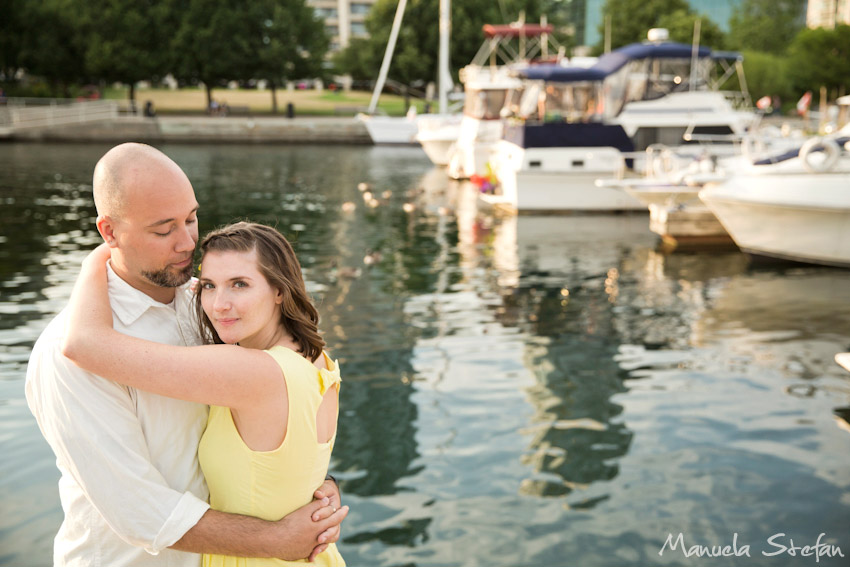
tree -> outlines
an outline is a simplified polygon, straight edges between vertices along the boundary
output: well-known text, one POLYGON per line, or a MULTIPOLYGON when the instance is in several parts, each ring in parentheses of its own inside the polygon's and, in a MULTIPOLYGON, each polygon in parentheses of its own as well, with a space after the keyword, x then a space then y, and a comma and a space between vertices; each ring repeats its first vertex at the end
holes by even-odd
POLYGON ((168 0, 88 0, 79 4, 85 40, 85 51, 87 67, 95 76, 108 81, 126 83, 129 87, 129 100, 135 101, 135 85, 138 81, 159 78, 169 70, 168 41, 174 32, 172 21, 167 17, 172 5, 168 0))
MULTIPOLYGON (((407 6, 389 73, 392 78, 405 83, 425 82, 438 80, 439 0, 408 0, 407 6)), ((541 0, 504 0, 497 2, 486 0, 467 0, 463 2, 452 2, 451 15, 450 67, 455 73, 471 61, 484 39, 482 28, 484 24, 500 24, 518 20, 521 11, 525 12, 527 22, 539 21, 541 0)), ((377 0, 366 19, 366 28, 370 35, 367 45, 361 42, 353 43, 335 58, 338 70, 356 76, 364 73, 368 79, 376 79, 390 32, 398 0, 377 0), (360 55, 353 52, 360 49, 360 55), (368 46, 364 53, 363 46, 368 46)))
POLYGON ((779 54, 784 53, 795 36, 805 25, 806 0, 745 0, 735 8, 729 22, 729 47, 738 50, 751 50, 779 54))
POLYGON ((252 45, 254 49, 254 78, 266 80, 271 88, 272 100, 272 112, 277 113, 276 89, 287 80, 319 76, 322 72, 322 66, 329 43, 322 21, 317 18, 313 9, 302 0, 255 0, 245 8, 251 12, 251 22, 255 29, 252 45))
POLYGON ((0 73, 5 81, 12 80, 21 66, 21 53, 23 48, 24 32, 27 6, 24 0, 0 0, 0 13, 4 14, 4 18, 0 18, 0 73))
MULTIPOLYGON (((605 19, 610 17, 611 23, 611 45, 612 49, 629 44, 646 40, 648 30, 652 28, 661 27, 660 22, 665 15, 683 12, 687 14, 693 14, 687 0, 606 0, 603 9, 603 22, 599 29, 602 38, 596 49, 601 52, 605 34, 605 19)), ((702 21, 705 24, 707 18, 702 21)), ((677 15, 676 20, 680 19, 677 15)))
POLYGON ((359 37, 351 39, 348 47, 337 52, 333 57, 333 64, 335 69, 339 72, 351 75, 354 80, 374 80, 377 75, 377 70, 380 64, 380 55, 374 53, 373 50, 374 43, 366 38, 359 37))
POLYGON ((669 30, 669 37, 673 41, 689 44, 693 42, 695 27, 695 21, 700 19, 699 44, 710 47, 717 50, 722 49, 725 43, 725 35, 718 25, 705 16, 689 12, 685 10, 677 10, 671 13, 663 15, 658 21, 658 26, 669 30))
POLYGON ((850 25, 838 25, 833 29, 804 29, 797 34, 789 48, 789 74, 795 88, 799 91, 817 91, 822 86, 842 92, 846 92, 850 86, 850 25))
POLYGON ((252 59, 256 52, 251 43, 256 37, 256 29, 251 25, 250 12, 243 5, 215 0, 183 0, 175 4, 181 17, 171 47, 174 58, 172 66, 175 76, 186 81, 199 81, 204 82, 208 109, 212 102, 212 89, 227 81, 250 75, 257 63, 252 59))
POLYGON ((793 97, 794 92, 788 72, 788 60, 786 56, 755 51, 743 51, 743 66, 749 91, 754 101, 766 95, 775 96, 787 100, 793 97))
POLYGON ((66 97, 70 97, 70 87, 88 79, 89 75, 85 65, 85 50, 81 30, 78 6, 73 0, 45 0, 41 2, 27 3, 27 10, 25 15, 20 56, 20 64, 32 75, 43 77, 49 84, 54 94, 61 94, 66 97))

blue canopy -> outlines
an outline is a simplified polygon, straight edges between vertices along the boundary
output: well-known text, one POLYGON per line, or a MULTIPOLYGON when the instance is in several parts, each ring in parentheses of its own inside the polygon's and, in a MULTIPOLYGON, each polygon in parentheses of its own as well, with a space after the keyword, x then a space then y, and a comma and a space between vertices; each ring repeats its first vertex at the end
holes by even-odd
MULTIPOLYGON (((691 58, 694 48, 690 45, 672 42, 650 43, 631 44, 601 56, 593 66, 588 68, 564 67, 557 64, 550 64, 532 65, 518 71, 518 76, 532 80, 541 80, 555 82, 567 82, 600 81, 617 71, 631 61, 642 59, 656 59, 691 58)), ((711 56, 711 50, 707 47, 699 47, 696 54, 700 59, 711 56)))

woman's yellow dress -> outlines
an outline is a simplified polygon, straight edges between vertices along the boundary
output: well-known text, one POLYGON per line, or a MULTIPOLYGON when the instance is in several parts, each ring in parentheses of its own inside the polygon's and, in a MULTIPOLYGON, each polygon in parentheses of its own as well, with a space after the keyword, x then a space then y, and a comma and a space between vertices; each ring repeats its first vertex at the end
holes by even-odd
MULTIPOLYGON (((209 487, 211 507, 215 510, 252 516, 268 520, 277 520, 312 501, 314 492, 325 480, 336 435, 327 443, 317 443, 316 415, 326 390, 333 386, 339 387, 340 377, 338 366, 325 355, 328 369, 319 369, 297 352, 277 345, 267 351, 282 368, 288 393, 289 415, 285 439, 277 449, 270 451, 254 451, 246 446, 235 425, 229 407, 210 407, 207 427, 199 445, 199 461, 209 487)), ((306 561, 289 562, 275 559, 245 558, 214 555, 203 555, 204 567, 248 567, 294 565, 304 565, 306 561)), ((344 562, 335 545, 331 544, 311 565, 344 566, 344 562)))

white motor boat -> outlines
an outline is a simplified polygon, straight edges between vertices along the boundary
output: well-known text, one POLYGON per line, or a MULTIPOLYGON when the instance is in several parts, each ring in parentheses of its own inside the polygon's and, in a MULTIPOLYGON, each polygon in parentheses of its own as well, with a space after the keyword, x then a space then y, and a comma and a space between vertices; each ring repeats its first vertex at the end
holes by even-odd
POLYGON ((454 114, 450 115, 422 115, 417 122, 418 130, 415 137, 431 161, 438 166, 445 166, 449 163, 451 150, 459 138, 462 118, 462 114, 454 114))
POLYGON ((850 142, 850 131, 846 128, 835 137, 810 139, 796 152, 789 152, 772 160, 761 160, 733 174, 723 182, 705 187, 699 194, 700 199, 711 209, 740 248, 752 254, 809 263, 850 267, 850 158, 847 147, 850 142))
POLYGON ((447 128, 439 133, 425 134, 419 140, 424 145, 426 139, 442 146, 450 136, 455 135, 455 143, 448 148, 447 172, 453 179, 463 179, 484 173, 492 150, 502 137, 503 125, 501 113, 508 91, 521 85, 520 80, 512 76, 511 67, 528 65, 533 60, 563 60, 563 50, 551 37, 554 27, 545 23, 529 24, 520 22, 504 25, 484 25, 485 41, 469 65, 460 70, 459 77, 464 86, 464 102, 463 115, 458 129, 447 128), (555 50, 550 57, 550 46, 555 50))
MULTIPOLYGON (((596 178, 633 176, 642 165, 643 154, 636 152, 658 143, 677 144, 677 153, 686 148, 684 137, 711 139, 726 146, 726 153, 731 154, 737 149, 733 142, 741 137, 756 118, 756 113, 736 109, 731 96, 711 88, 718 83, 710 79, 717 60, 728 61, 731 57, 740 73, 740 57, 736 54, 715 54, 710 49, 664 41, 628 45, 603 56, 590 68, 571 67, 557 64, 530 66, 516 70, 515 75, 522 80, 522 87, 509 95, 503 114, 511 117, 490 162, 498 182, 496 190, 482 195, 483 201, 522 212, 646 210, 646 205, 618 188, 594 183, 596 178)), ((705 150, 699 144, 692 144, 694 156, 705 150)))

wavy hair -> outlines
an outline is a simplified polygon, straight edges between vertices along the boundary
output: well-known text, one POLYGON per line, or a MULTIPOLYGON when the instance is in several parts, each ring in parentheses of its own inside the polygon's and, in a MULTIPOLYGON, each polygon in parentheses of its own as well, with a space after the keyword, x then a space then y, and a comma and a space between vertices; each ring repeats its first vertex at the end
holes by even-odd
MULTIPOLYGON (((205 236, 200 246, 202 256, 211 251, 223 252, 227 251, 244 252, 256 251, 259 270, 273 288, 279 289, 283 296, 280 306, 280 319, 284 328, 299 346, 298 352, 313 362, 321 355, 325 343, 318 330, 319 315, 306 290, 300 264, 290 243, 276 230, 268 226, 247 222, 239 222, 212 231, 205 236)), ((200 289, 195 298, 195 305, 199 328, 206 343, 219 344, 223 343, 207 315, 203 310, 201 300, 204 290, 200 289)))

